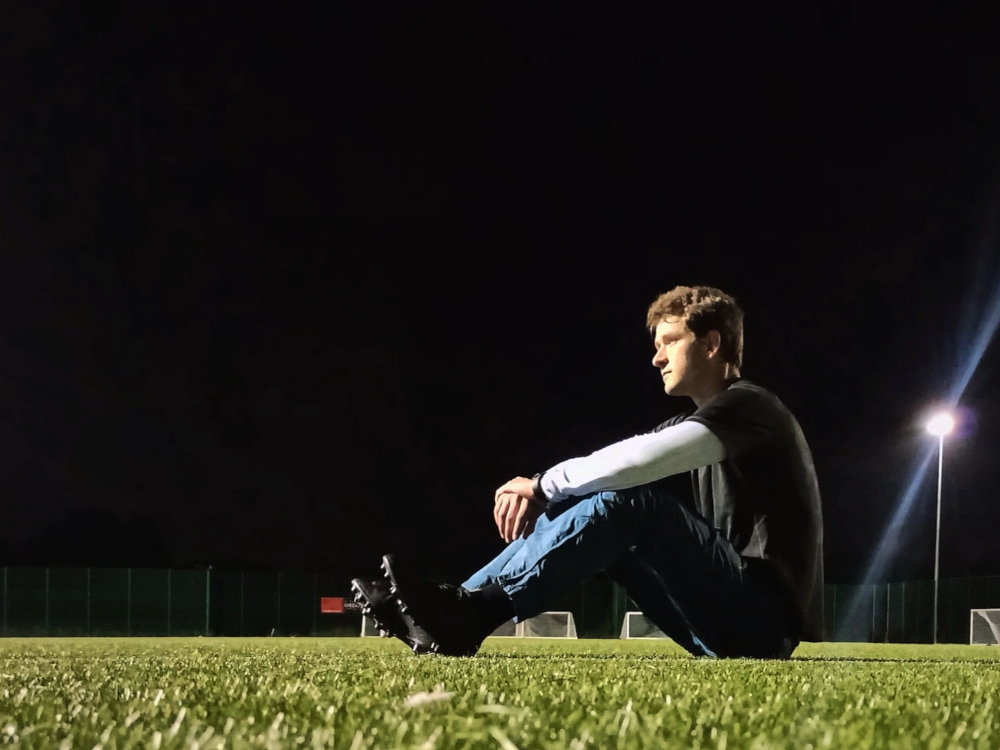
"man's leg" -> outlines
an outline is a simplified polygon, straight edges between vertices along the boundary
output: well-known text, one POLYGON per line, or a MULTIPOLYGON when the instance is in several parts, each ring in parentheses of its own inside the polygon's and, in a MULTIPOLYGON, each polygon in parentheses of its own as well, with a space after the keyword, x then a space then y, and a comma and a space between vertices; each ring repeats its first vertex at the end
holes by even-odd
POLYGON ((639 496, 634 500, 648 513, 652 507, 655 515, 666 510, 682 529, 675 545, 664 545, 654 537, 647 537, 634 550, 635 557, 659 575, 669 600, 689 625, 691 636, 707 653, 727 657, 787 658, 799 643, 787 601, 775 574, 763 560, 742 558, 720 532, 700 515, 658 491, 650 488, 640 488, 639 496))
POLYGON ((648 618, 667 636, 690 653, 699 656, 714 655, 691 633, 691 626, 671 598, 660 576, 631 552, 606 571, 610 578, 625 589, 631 598, 643 613, 648 618))
MULTIPOLYGON (((524 539, 520 538, 509 544, 491 561, 460 585, 464 588, 470 590, 478 589, 495 583, 501 574, 503 569, 512 557, 516 554, 520 547, 524 543, 524 539)), ((544 518, 538 518, 540 523, 544 518)))
MULTIPOLYGON (((398 614, 385 610, 378 597, 374 596, 366 579, 355 579, 352 585, 369 610, 378 611, 381 618, 386 621, 389 632, 421 653, 429 651, 457 654, 474 653, 482 639, 496 628, 516 615, 511 600, 496 582, 506 565, 517 553, 526 540, 520 538, 509 544, 497 556, 458 587, 435 584, 425 579, 417 579, 390 556, 383 559, 383 570, 392 580, 391 594, 399 610, 398 614), (396 590, 399 576, 409 579, 404 586, 408 601, 417 603, 417 621, 396 590), (466 623, 465 632, 455 633, 455 627, 464 618, 473 621, 466 623), (421 625, 426 623, 434 633, 428 633, 421 625), (458 601, 461 612, 452 611, 458 601)), ((550 520, 543 516, 537 519, 534 535, 544 535, 549 532, 550 520)))
MULTIPOLYGON (((479 589, 497 582, 507 564, 518 552, 526 539, 518 538, 509 544, 491 561, 460 585, 464 588, 470 590, 479 589)), ((544 535, 548 532, 546 530, 552 521, 545 514, 537 519, 534 533, 544 535)))
POLYGON ((630 592, 640 606, 650 608, 653 621, 672 630, 690 651, 725 656, 781 656, 789 631, 778 592, 748 572, 744 560, 707 521, 661 489, 649 486, 624 491, 599 493, 578 500, 512 550, 496 580, 513 601, 519 622, 545 610, 547 603, 578 584, 634 555, 648 573, 645 583, 630 592), (678 632, 681 619, 688 624, 690 637, 686 644, 678 632))

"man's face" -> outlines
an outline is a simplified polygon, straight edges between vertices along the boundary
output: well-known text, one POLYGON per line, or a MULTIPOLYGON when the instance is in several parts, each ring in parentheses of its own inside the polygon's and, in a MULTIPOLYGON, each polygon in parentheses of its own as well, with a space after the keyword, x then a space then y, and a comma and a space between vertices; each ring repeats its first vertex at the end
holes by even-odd
POLYGON ((683 396, 692 396, 697 392, 699 383, 703 378, 708 362, 704 342, 699 341, 683 320, 678 318, 668 318, 659 323, 655 329, 654 342, 656 349, 652 364, 659 369, 663 382, 665 391, 668 395, 683 396))

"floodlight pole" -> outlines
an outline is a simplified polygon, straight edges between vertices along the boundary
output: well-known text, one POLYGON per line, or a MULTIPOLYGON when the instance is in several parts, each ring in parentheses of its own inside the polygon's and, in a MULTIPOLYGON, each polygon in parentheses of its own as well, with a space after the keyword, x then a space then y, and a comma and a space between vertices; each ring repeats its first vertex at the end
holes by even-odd
POLYGON ((210 623, 210 573, 212 566, 208 565, 206 569, 205 588, 205 635, 207 638, 210 634, 209 621, 210 623))
POLYGON ((939 455, 938 470, 937 503, 934 579, 933 637, 933 643, 937 644, 938 630, 938 602, 940 535, 941 523, 942 486, 943 464, 943 456, 944 434, 939 437, 939 455))

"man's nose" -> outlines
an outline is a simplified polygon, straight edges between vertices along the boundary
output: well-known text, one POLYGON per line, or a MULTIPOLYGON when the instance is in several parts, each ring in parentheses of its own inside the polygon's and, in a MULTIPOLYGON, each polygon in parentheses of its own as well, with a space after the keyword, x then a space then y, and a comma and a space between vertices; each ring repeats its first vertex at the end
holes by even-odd
POLYGON ((658 351, 654 355, 652 362, 653 366, 659 368, 666 363, 667 359, 664 352, 658 351))

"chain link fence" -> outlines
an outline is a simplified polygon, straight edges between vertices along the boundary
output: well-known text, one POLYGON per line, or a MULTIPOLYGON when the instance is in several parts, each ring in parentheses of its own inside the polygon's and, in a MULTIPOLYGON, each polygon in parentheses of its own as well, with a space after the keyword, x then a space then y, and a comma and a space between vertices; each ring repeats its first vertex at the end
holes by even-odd
MULTIPOLYGON (((0 635, 10 637, 45 636, 306 636, 310 635, 355 636, 361 633, 360 613, 321 614, 320 597, 345 596, 350 584, 327 575, 302 572, 269 573, 129 568, 4 568, 0 569, 0 635)), ((628 601, 623 590, 608 579, 600 577, 562 597, 552 608, 573 611, 580 637, 616 637, 628 601)))
POLYGON ((346 586, 321 574, 238 572, 203 570, 84 568, 7 568, 0 569, 0 632, 4 636, 197 636, 356 635, 360 630, 361 615, 323 616, 319 611, 319 597, 338 595, 346 586))
MULTIPOLYGON (((0 569, 0 633, 4 636, 232 636, 309 635, 352 636, 361 633, 361 614, 352 613, 332 615, 319 613, 320 597, 345 595, 349 584, 326 575, 303 572, 242 572, 129 568, 6 568, 0 569)), ((933 640, 933 581, 919 581, 870 585, 828 584, 824 591, 825 640, 928 644, 933 640)), ((602 575, 553 602, 551 610, 572 611, 580 638, 618 638, 626 611, 636 608, 621 587, 602 575)), ((941 580, 939 585, 938 642, 969 643, 969 614, 971 608, 1000 608, 1000 576, 941 580)))
MULTIPOLYGON (((827 584, 824 594, 825 640, 903 643, 933 643, 934 587, 933 580, 863 585, 843 584, 827 584)), ((1000 576, 940 579, 938 597, 938 643, 969 643, 970 610, 974 608, 1000 608, 1000 576)))

